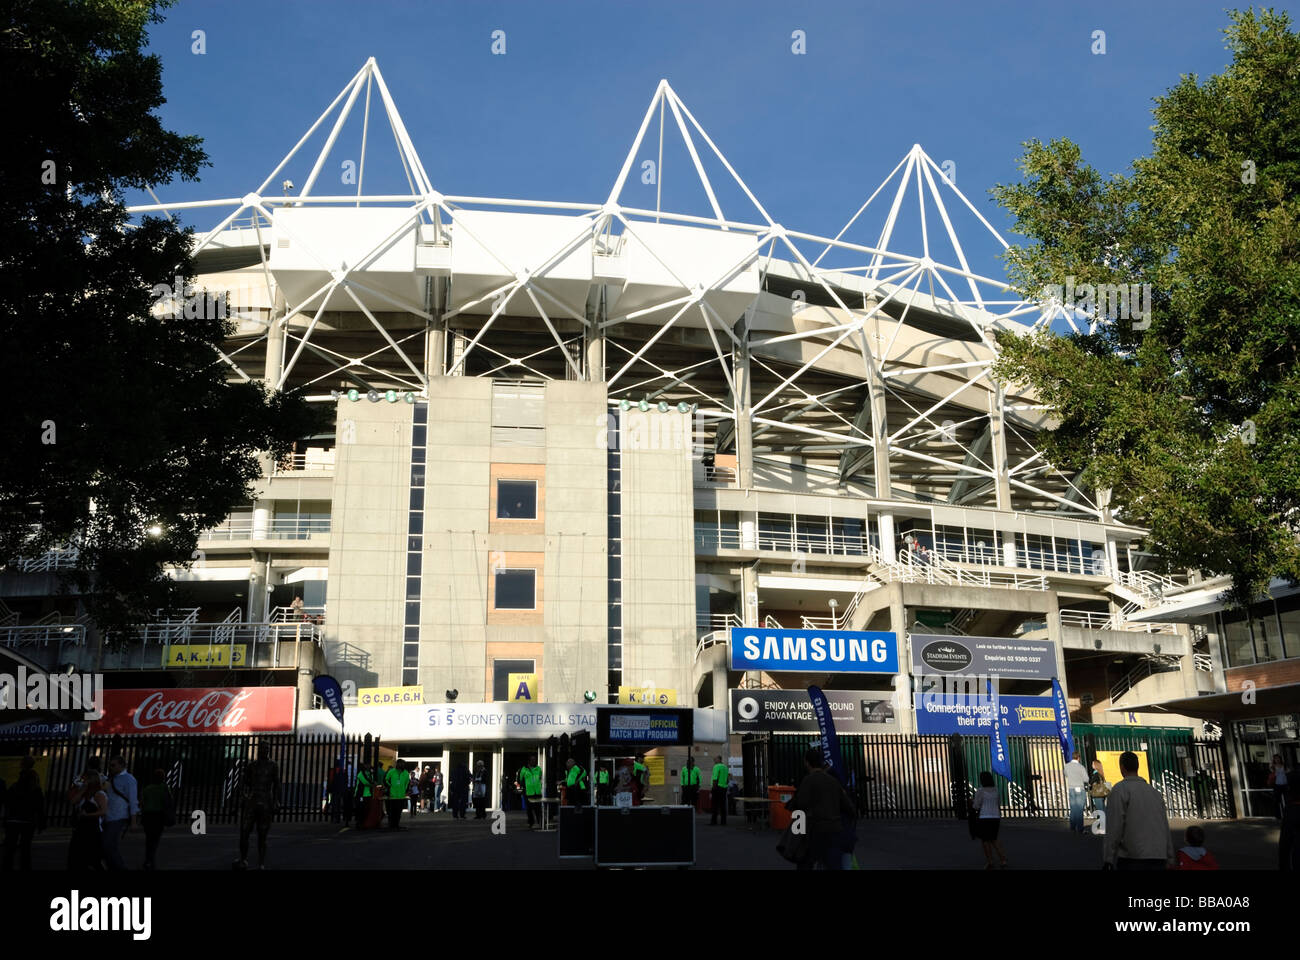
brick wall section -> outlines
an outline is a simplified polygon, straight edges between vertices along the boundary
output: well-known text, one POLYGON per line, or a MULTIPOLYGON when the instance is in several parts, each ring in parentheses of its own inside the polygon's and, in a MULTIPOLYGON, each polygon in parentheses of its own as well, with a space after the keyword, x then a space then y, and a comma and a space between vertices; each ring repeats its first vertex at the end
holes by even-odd
POLYGON ((1242 690, 1244 681, 1251 681, 1260 688, 1300 682, 1300 658, 1291 659, 1225 670, 1225 677, 1228 691, 1242 690))

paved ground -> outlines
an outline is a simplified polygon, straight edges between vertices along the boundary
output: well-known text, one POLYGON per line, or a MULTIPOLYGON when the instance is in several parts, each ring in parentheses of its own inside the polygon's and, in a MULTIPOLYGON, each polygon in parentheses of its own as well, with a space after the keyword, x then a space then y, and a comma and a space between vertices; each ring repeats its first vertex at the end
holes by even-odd
MULTIPOLYGON (((404 818, 402 831, 359 831, 326 823, 275 824, 270 834, 269 869, 358 869, 403 866, 413 869, 591 869, 591 862, 556 859, 556 833, 529 832, 524 813, 508 814, 505 835, 492 835, 488 821, 454 821, 445 813, 404 818)), ((979 843, 970 839, 964 821, 861 821, 857 856, 864 869, 984 869, 979 843)), ((1063 821, 1003 820, 1001 838, 1012 869, 1099 869, 1102 838, 1071 835, 1063 821)), ((711 827, 707 815, 697 818, 697 868, 793 869, 774 852, 778 834, 767 829, 750 831, 742 819, 732 818, 726 827, 711 827)), ((1275 821, 1250 820, 1207 824, 1207 845, 1225 869, 1276 869, 1278 828, 1275 821)), ((158 864, 164 870, 216 869, 229 870, 237 852, 237 832, 234 826, 214 826, 202 837, 180 825, 166 832, 159 851, 158 864)), ((36 837, 33 864, 39 870, 63 870, 70 830, 57 828, 36 837)), ((128 865, 137 868, 143 859, 143 833, 137 829, 128 833, 123 845, 128 865)), ((1174 822, 1177 848, 1187 821, 1174 822)))

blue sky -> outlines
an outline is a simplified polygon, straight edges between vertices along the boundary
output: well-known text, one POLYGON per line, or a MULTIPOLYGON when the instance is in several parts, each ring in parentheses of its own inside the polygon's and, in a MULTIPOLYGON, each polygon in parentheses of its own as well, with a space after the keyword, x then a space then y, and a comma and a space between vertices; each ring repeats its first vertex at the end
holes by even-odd
MULTIPOLYGON (((939 163, 954 162, 957 184, 993 225, 1007 234, 1008 221, 988 196, 989 186, 1015 179, 1021 141, 1067 136, 1081 144, 1086 159, 1104 172, 1124 169, 1150 146, 1151 101, 1187 73, 1218 73, 1228 61, 1221 32, 1228 18, 1221 2, 1161 0, 1072 4, 1053 2, 772 3, 766 2, 418 2, 414 0, 181 0, 151 32, 151 46, 164 62, 165 122, 175 131, 203 136, 211 162, 200 184, 174 184, 159 192, 166 199, 237 197, 255 188, 370 55, 375 57, 435 187, 448 194, 600 202, 606 198, 660 77, 666 78, 775 219, 792 228, 833 236, 915 142, 939 163), (506 55, 491 53, 494 30, 505 30, 506 55), (193 30, 205 31, 206 54, 191 53, 193 30), (1092 53, 1094 30, 1105 30, 1106 54, 1092 53), (806 54, 791 52, 796 29, 806 36, 806 54)), ((675 140, 667 147, 662 176, 666 209, 704 213, 703 194, 675 140)), ((366 190, 397 187, 381 165, 393 155, 391 134, 372 125, 366 190)), ((956 224, 977 269, 1001 277, 994 255, 968 215, 956 224)), ((728 217, 756 218, 715 163, 708 168, 728 217)), ((360 143, 359 108, 326 168, 338 183, 338 158, 355 157, 360 143)), ((622 200, 653 207, 655 190, 634 176, 622 200)), ((201 213, 184 218, 203 229, 216 221, 201 213)), ((638 156, 655 159, 657 124, 653 138, 638 156)), ((877 231, 866 227, 851 238, 870 243, 877 231)), ((292 172, 300 188, 307 166, 292 172)))

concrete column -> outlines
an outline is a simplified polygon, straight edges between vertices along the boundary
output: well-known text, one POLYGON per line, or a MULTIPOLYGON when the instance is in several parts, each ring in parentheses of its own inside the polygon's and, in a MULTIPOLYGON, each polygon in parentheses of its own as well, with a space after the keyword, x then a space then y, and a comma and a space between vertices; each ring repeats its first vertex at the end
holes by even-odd
POLYGON ((1113 578, 1119 575, 1120 569, 1118 562, 1118 554, 1117 543, 1112 539, 1107 539, 1105 546, 1105 550, 1107 566, 1107 573, 1113 578))
POLYGON ((757 512, 745 512, 740 515, 741 548, 748 550, 758 550, 757 535, 757 512))
POLYGON ((886 562, 895 562, 897 558, 896 551, 896 542, 894 516, 889 513, 881 512, 878 516, 877 524, 881 555, 886 562))
POLYGON ((1184 697, 1194 697, 1198 695, 1197 682, 1197 674, 1193 651, 1193 631, 1191 627, 1185 624, 1177 624, 1178 636, 1187 642, 1187 653, 1180 658, 1180 673, 1183 684, 1184 697))
POLYGON ((1014 533, 1004 533, 1000 531, 998 532, 1003 539, 1002 544, 1003 566, 1014 567, 1018 566, 1016 545, 1014 533))
POLYGON ((1066 669, 1059 617, 1059 597, 1055 591, 1048 591, 1045 595, 1047 602, 1046 618, 1048 639, 1052 643, 1056 664, 1055 669, 1057 677, 1068 702, 1069 690, 1066 678, 1066 669))
POLYGON ((998 510, 1011 510, 1011 499, 1007 455, 1004 408, 1005 396, 1000 387, 990 395, 989 405, 990 413, 990 432, 997 504, 998 510))
MULTIPOLYGON (((745 626, 759 626, 758 589, 758 576, 756 564, 747 564, 741 568, 741 584, 743 620, 745 626)), ((748 671, 745 675, 746 685, 761 686, 761 671, 748 671)))
POLYGON ((267 339, 265 355, 264 381, 270 389, 275 389, 278 383, 283 362, 285 339, 285 327, 280 321, 286 311, 286 305, 282 293, 277 289, 270 316, 270 322, 267 329, 267 339))
POLYGON ((740 348, 733 350, 734 377, 736 386, 735 419, 737 469, 738 486, 742 489, 750 489, 753 485, 753 460, 751 408, 752 406, 749 343, 749 313, 739 325, 740 348))
POLYGON ((259 500, 254 503, 252 523, 252 537, 254 541, 267 539, 269 535, 272 503, 268 500, 259 500))
POLYGON ((896 634, 898 640, 899 670, 894 679, 894 687, 898 709, 896 713, 899 733, 904 735, 917 733, 916 717, 911 682, 910 666, 911 662, 910 645, 907 639, 908 627, 905 607, 903 601, 903 586, 897 582, 886 587, 889 591, 890 630, 896 634))

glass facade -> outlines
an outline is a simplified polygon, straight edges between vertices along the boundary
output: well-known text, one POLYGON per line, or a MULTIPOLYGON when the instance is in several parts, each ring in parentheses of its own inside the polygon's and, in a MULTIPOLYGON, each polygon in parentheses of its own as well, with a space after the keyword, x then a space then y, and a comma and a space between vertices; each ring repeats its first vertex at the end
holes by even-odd
POLYGON ((1253 605, 1247 610, 1227 610, 1217 614, 1219 633, 1223 639, 1227 665, 1233 667, 1300 657, 1300 597, 1289 597, 1275 601, 1271 600, 1253 605))

